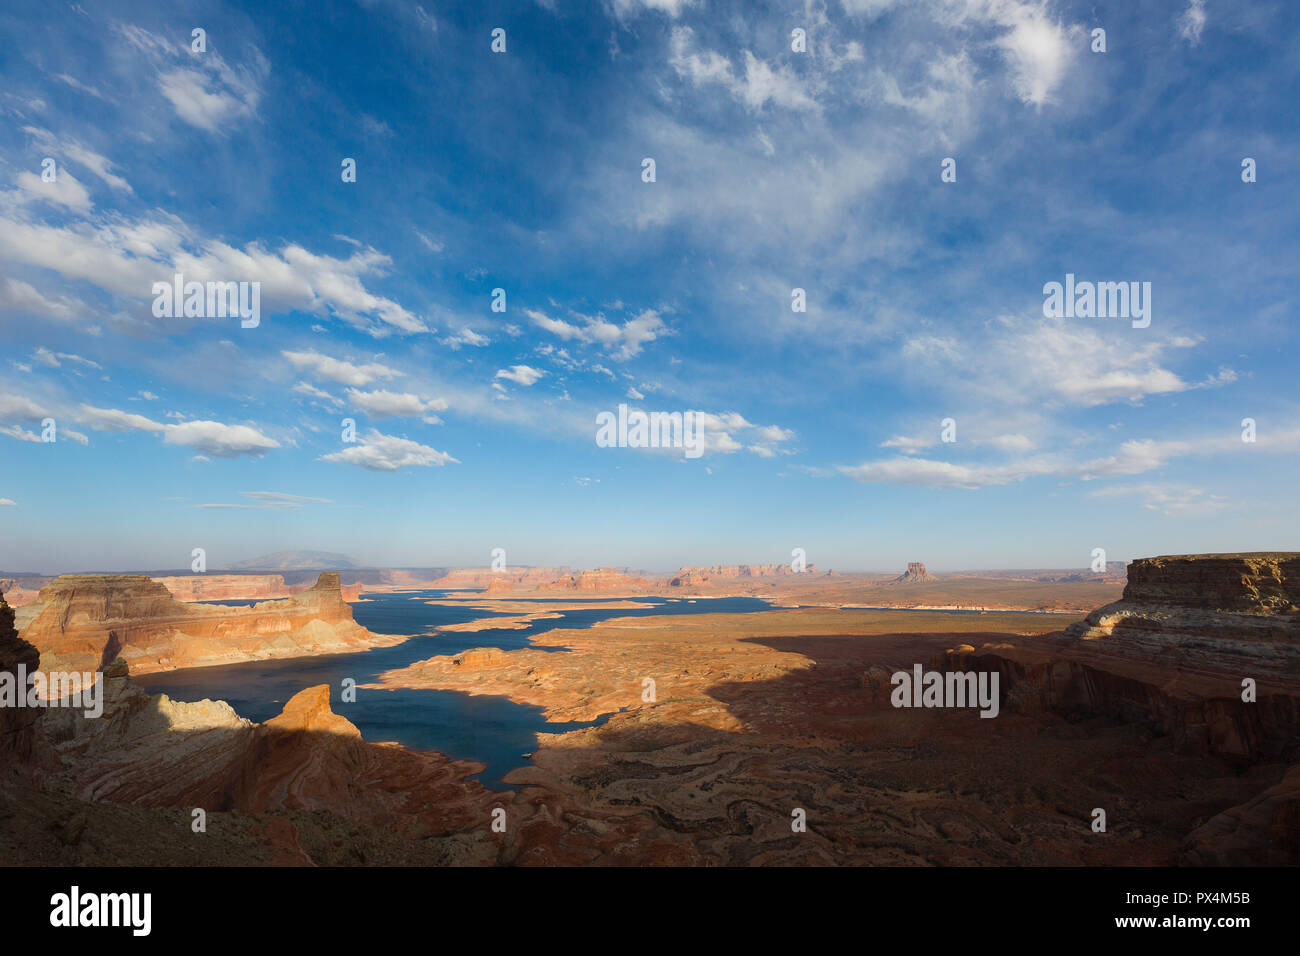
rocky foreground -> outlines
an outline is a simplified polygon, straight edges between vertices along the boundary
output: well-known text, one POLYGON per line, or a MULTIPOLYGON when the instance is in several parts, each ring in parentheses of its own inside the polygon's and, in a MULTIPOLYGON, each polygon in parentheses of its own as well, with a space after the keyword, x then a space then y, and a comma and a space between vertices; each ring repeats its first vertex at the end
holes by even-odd
MULTIPOLYGON (((548 632, 535 640, 568 652, 477 650, 383 674, 378 688, 440 688, 503 696, 542 706, 554 721, 612 715, 599 727, 542 737, 531 766, 512 772, 502 793, 467 779, 481 765, 361 740, 353 725, 331 711, 325 687, 302 691, 272 722, 251 725, 221 703, 179 704, 138 691, 120 664, 112 666, 104 718, 88 721, 71 712, 0 711, 0 851, 12 862, 610 864, 1132 865, 1300 863, 1300 757, 1296 554, 1154 558, 1136 564, 1122 599, 1079 622, 1053 615, 955 615, 826 608, 612 620, 588 629, 548 632), (888 674, 917 665, 998 672, 1002 709, 995 720, 961 709, 899 709, 889 703, 888 674), (207 833, 191 833, 195 808, 207 810, 207 833), (1106 832, 1091 827, 1097 808, 1106 811, 1106 832), (1242 700, 1245 678, 1255 680, 1255 700, 1242 700)), ((36 654, 0 624, 0 670, 36 654)))
POLYGON ((36 601, 17 609, 17 624, 24 639, 39 651, 43 669, 96 672, 120 656, 137 675, 182 668, 360 650, 400 643, 404 638, 373 634, 357 624, 341 590, 338 572, 323 572, 314 587, 280 600, 265 601, 248 608, 179 602, 163 583, 143 575, 62 575, 41 589, 36 601))

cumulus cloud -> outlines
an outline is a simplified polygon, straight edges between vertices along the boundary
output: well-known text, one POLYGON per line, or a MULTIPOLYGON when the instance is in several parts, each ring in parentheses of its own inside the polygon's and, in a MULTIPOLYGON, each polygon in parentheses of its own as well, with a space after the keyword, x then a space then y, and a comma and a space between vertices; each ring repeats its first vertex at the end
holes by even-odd
POLYGON ((411 440, 384 434, 372 429, 357 443, 343 450, 322 456, 322 460, 350 464, 373 471, 390 472, 406 467, 421 466, 442 466, 448 463, 460 463, 456 459, 445 453, 411 440))
POLYGON ((511 381, 523 386, 531 386, 546 374, 544 370, 540 370, 526 365, 514 365, 507 369, 498 370, 494 378, 511 381))
POLYGON ((365 385, 379 378, 392 378, 399 375, 398 371, 378 363, 368 363, 360 365, 328 356, 315 350, 293 351, 286 350, 281 353, 295 368, 308 370, 320 378, 355 387, 365 385))
MULTIPOLYGON (((158 214, 151 218, 89 215, 88 198, 84 207, 73 207, 83 217, 59 226, 33 221, 24 215, 22 201, 0 216, 0 259, 50 270, 69 280, 84 281, 129 300, 152 301, 154 282, 169 281, 180 271, 190 281, 247 281, 260 283, 262 310, 268 312, 295 310, 332 315, 376 336, 396 329, 403 332, 429 331, 423 320, 394 301, 369 291, 362 278, 385 275, 392 259, 371 248, 359 248, 346 258, 317 254, 292 243, 275 252, 254 241, 241 248, 199 234, 177 218, 158 214)), ((31 190, 39 187, 40 177, 22 173, 18 190, 0 196, 25 195, 24 176, 32 177, 31 190)), ((71 176, 60 173, 59 183, 71 176)))
POLYGON ((487 337, 481 335, 467 327, 439 340, 441 343, 454 350, 459 350, 462 346, 479 347, 484 347, 491 343, 487 337))
POLYGON ((447 401, 440 398, 427 400, 410 393, 399 393, 383 390, 364 392, 354 389, 348 389, 346 393, 350 402, 355 406, 375 417, 413 417, 444 410, 448 407, 447 401))
POLYGON ((525 314, 539 327, 566 341, 575 340, 585 343, 602 345, 617 360, 624 361, 639 354, 643 346, 670 332, 656 310, 645 310, 621 325, 609 321, 601 314, 594 316, 577 316, 581 325, 553 318, 537 310, 525 310, 525 314))
POLYGON ((210 420, 195 420, 173 424, 160 423, 143 416, 116 409, 95 407, 83 403, 77 410, 77 420, 98 431, 115 431, 140 430, 160 435, 165 444, 185 446, 212 457, 230 458, 243 456, 260 457, 268 451, 280 447, 280 443, 255 428, 245 425, 230 425, 210 420))

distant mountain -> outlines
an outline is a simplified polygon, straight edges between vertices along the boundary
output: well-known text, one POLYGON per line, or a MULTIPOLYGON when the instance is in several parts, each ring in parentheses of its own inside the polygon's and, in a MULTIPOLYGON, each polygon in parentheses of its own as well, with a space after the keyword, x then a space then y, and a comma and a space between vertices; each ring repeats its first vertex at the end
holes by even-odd
POLYGON ((350 558, 343 554, 313 551, 281 551, 253 559, 231 564, 225 569, 230 571, 245 570, 262 570, 281 571, 304 570, 333 570, 350 569, 358 567, 350 558))

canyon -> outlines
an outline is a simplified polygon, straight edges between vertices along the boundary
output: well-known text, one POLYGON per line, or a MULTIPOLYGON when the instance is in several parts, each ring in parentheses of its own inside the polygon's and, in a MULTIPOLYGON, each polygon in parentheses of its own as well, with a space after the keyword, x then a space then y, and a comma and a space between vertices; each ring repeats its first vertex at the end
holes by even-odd
MULTIPOLYGON (((42 852, 64 862, 257 863, 875 865, 1249 865, 1300 862, 1300 641, 1297 554, 1163 556, 1133 562, 1122 594, 1088 613, 943 612, 828 606, 775 607, 763 612, 611 617, 588 627, 546 631, 520 649, 476 648, 386 671, 364 687, 367 692, 438 690, 497 696, 541 707, 550 722, 608 719, 584 729, 541 735, 529 762, 492 791, 471 778, 483 765, 362 738, 321 685, 301 690, 270 720, 255 725, 219 701, 180 703, 135 688, 129 675, 154 661, 148 653, 106 661, 105 717, 93 721, 72 710, 0 712, 0 845, 17 861, 42 852), (897 709, 879 689, 891 673, 917 667, 997 673, 1002 703, 996 720, 967 709, 897 709), (189 838, 193 810, 207 811, 208 834, 189 838), (1106 808, 1109 830, 1092 832, 1091 813, 1106 808), (807 817, 805 832, 790 827, 797 810, 807 817), (489 825, 499 810, 506 832, 489 825)), ((52 642, 51 654, 106 653, 119 613, 187 607, 135 581, 128 601, 67 581, 41 600, 21 636, 4 626, 6 608, 0 602, 0 668, 46 655, 27 634, 52 642), (29 629, 50 611, 66 628, 29 629)), ((480 592, 462 598, 525 622, 547 612, 516 597, 504 602, 480 592)), ((315 589, 320 614, 336 614, 337 581, 323 576, 315 589)), ((1035 582, 1065 592, 1112 582, 1035 582)), ((149 647, 158 639, 143 632, 117 649, 149 647)), ((504 621, 486 618, 445 628, 470 631, 504 621)))

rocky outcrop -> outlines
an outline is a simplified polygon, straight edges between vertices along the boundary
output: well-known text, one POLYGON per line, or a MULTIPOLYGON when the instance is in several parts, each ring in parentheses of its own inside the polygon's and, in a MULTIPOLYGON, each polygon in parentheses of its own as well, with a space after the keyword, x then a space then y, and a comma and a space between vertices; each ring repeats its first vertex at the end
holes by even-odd
POLYGON ((911 583, 938 580, 933 576, 928 573, 924 563, 920 562, 909 562, 907 569, 904 573, 894 580, 898 583, 911 583))
POLYGON ((223 701, 179 703, 163 695, 151 696, 132 684, 126 666, 118 661, 106 675, 104 716, 91 720, 75 710, 50 711, 46 730, 54 741, 60 764, 45 782, 49 788, 87 802, 250 813, 324 809, 345 819, 401 830, 414 838, 474 826, 484 830, 495 795, 465 778, 481 769, 481 765, 386 744, 364 742, 355 725, 331 710, 328 685, 306 688, 287 701, 280 715, 260 725, 241 718, 223 701))
POLYGON ((96 671, 120 655, 136 673, 150 673, 178 668, 361 650, 401 642, 404 638, 370 634, 353 620, 351 608, 342 597, 338 572, 324 572, 314 587, 283 600, 262 602, 248 608, 176 602, 165 586, 143 575, 63 575, 41 590, 38 601, 19 610, 21 636, 39 649, 43 668, 51 670, 96 671))
POLYGON ((1299 555, 1287 554, 1197 555, 1141 559, 1132 563, 1122 599, 1097 610, 1052 639, 949 651, 938 664, 953 670, 997 669, 1012 706, 1098 713, 1134 720, 1150 720, 1181 749, 1212 753, 1243 762, 1300 756, 1300 621, 1294 602, 1299 555))
POLYGON ((1097 609, 1065 632, 1068 637, 1095 643, 1098 651, 1135 660, 1159 661, 1184 673, 1222 673, 1262 680, 1298 681, 1300 672, 1300 555, 1285 553, 1168 556, 1136 560, 1129 566, 1127 583, 1121 600, 1097 609))

